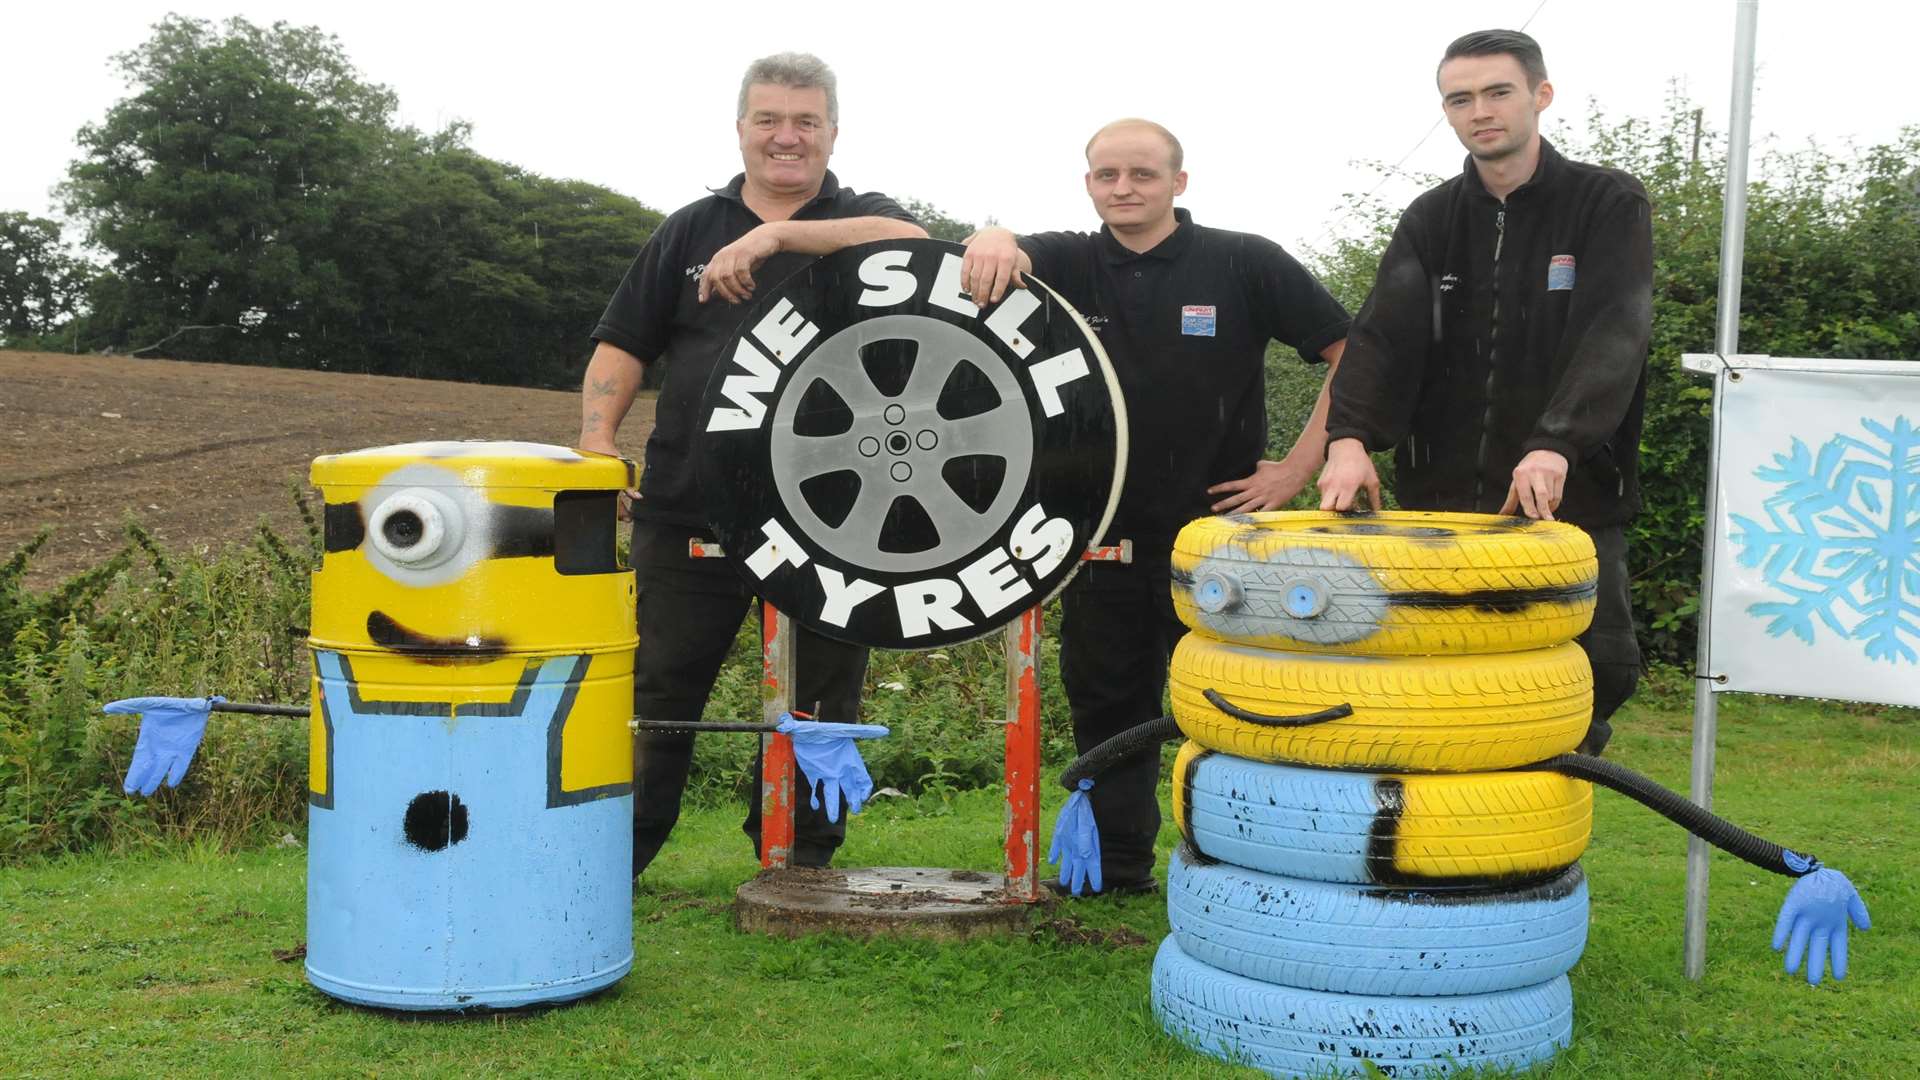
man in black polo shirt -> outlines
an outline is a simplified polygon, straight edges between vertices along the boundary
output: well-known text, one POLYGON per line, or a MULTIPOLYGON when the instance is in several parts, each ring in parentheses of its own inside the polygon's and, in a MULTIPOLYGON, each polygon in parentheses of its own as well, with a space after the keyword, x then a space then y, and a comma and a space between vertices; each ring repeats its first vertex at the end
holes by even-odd
MULTIPOLYGON (((665 366, 639 491, 629 493, 633 530, 630 560, 637 574, 639 643, 635 661, 634 713, 648 720, 696 723, 752 598, 736 572, 719 560, 689 558, 690 540, 711 541, 701 495, 694 487, 698 413, 707 378, 736 330, 759 281, 778 282, 814 257, 869 240, 925 237, 910 215, 887 196, 844 189, 827 167, 837 134, 837 94, 833 73, 813 55, 784 53, 753 62, 742 81, 736 123, 745 171, 724 188, 669 215, 639 253, 593 334, 597 345, 584 379, 580 448, 610 453, 649 362, 665 366)), ((634 871, 637 876, 660 850, 677 817, 694 747, 691 733, 641 732, 635 737, 634 871)), ((867 659, 866 649, 796 631, 796 701, 822 703, 821 720, 856 722, 867 659)), ((824 867, 844 836, 845 814, 834 807, 837 823, 799 799, 792 864, 824 867)), ((758 844, 759 800, 753 798, 744 829, 758 844)))
POLYGON ((1632 695, 1641 660, 1632 627, 1624 529, 1640 506, 1637 466, 1652 315, 1652 250, 1649 202, 1641 184, 1625 172, 1566 160, 1538 134, 1538 115, 1553 99, 1540 47, 1522 32, 1482 30, 1450 44, 1436 73, 1443 110, 1469 155, 1462 174, 1419 196, 1404 213, 1383 256, 1373 292, 1357 316, 1346 361, 1334 381, 1328 462, 1319 484, 1324 509, 1347 510, 1363 489, 1378 507, 1379 480, 1367 452, 1396 447, 1395 495, 1408 508, 1479 511, 1572 522, 1591 534, 1599 559, 1598 598, 1592 627, 1578 639, 1593 663, 1595 699, 1591 724, 1580 750, 1598 755, 1611 737, 1610 715, 1632 695))
MULTIPOLYGON (((1134 541, 1134 563, 1089 563, 1062 597, 1061 678, 1069 699, 1077 744, 1082 753, 1118 732, 1160 716, 1171 650, 1184 631, 1171 606, 1170 557, 1174 536, 1188 520, 1211 513, 1279 508, 1306 486, 1323 460, 1325 389, 1292 451, 1281 462, 1261 460, 1267 441, 1263 359, 1269 339, 1294 347, 1306 360, 1338 364, 1349 319, 1341 305, 1280 246, 1257 236, 1199 226, 1172 202, 1186 187, 1180 144, 1165 128, 1145 120, 1121 120, 1098 131, 1087 146, 1086 188, 1105 227, 1098 233, 1053 232, 1016 237, 1005 229, 985 229, 970 239, 962 279, 977 303, 994 302, 1028 270, 1059 292, 1088 319, 1111 358, 1127 405, 1130 444, 1123 494, 1107 539, 1134 541)), ((1160 819, 1155 793, 1160 755, 1148 750, 1100 775, 1090 796, 1101 839, 1103 892, 1139 892, 1153 889, 1154 842, 1160 819)))

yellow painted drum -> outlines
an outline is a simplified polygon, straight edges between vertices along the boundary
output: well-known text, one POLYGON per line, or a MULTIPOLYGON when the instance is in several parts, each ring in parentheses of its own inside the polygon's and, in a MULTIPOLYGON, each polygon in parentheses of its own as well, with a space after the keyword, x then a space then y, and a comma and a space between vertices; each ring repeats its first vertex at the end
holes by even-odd
POLYGON ((635 485, 631 462, 552 446, 502 442, 427 442, 316 458, 310 476, 325 498, 324 561, 314 576, 307 976, 324 993, 363 1005, 428 1010, 513 1007, 575 998, 612 984, 631 968, 631 713, 635 584, 615 551, 617 492, 635 485))

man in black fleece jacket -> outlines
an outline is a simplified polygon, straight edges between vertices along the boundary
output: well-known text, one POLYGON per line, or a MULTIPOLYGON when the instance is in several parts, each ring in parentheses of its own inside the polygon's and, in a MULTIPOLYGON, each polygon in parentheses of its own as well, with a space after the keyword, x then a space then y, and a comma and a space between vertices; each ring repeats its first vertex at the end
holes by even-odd
POLYGON ((1576 524, 1592 535, 1600 561, 1594 625, 1578 639, 1595 667, 1595 713, 1581 750, 1599 754, 1612 732, 1607 718, 1634 692, 1640 665, 1628 597, 1624 527, 1640 507, 1637 465, 1652 309, 1651 222, 1645 188, 1624 172, 1567 160, 1539 135, 1538 116, 1554 99, 1538 44, 1522 32, 1482 30, 1450 44, 1436 76, 1446 117, 1470 155, 1462 174, 1419 196, 1404 213, 1382 259, 1372 294, 1357 316, 1331 388, 1328 461, 1319 481, 1323 509, 1349 510, 1363 489, 1378 507, 1379 480, 1367 453, 1394 447, 1397 497, 1405 508, 1510 513, 1576 524))

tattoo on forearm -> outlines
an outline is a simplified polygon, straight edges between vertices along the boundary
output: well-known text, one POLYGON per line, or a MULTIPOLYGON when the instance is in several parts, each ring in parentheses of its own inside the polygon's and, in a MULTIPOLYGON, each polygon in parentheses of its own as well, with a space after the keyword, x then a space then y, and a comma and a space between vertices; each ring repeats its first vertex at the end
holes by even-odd
POLYGON ((594 397, 611 397, 616 393, 617 387, 616 381, 611 378, 598 379, 589 377, 588 384, 588 395, 594 397))
POLYGON ((598 430, 602 425, 604 421, 604 417, 598 410, 588 413, 585 419, 585 426, 590 430, 598 430))

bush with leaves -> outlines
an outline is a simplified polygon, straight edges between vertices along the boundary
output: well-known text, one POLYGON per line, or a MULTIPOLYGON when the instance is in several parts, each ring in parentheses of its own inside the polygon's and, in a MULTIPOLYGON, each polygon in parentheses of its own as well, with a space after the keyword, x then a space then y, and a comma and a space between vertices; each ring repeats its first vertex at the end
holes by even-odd
POLYGON ((307 726, 299 721, 216 715, 191 771, 178 789, 162 789, 150 801, 124 796, 119 789, 137 732, 137 717, 102 715, 100 705, 111 699, 152 694, 191 696, 218 692, 238 700, 305 701, 310 670, 303 639, 317 538, 291 546, 263 524, 254 542, 205 558, 176 558, 164 552, 138 524, 127 524, 127 545, 102 564, 41 595, 26 589, 21 578, 44 533, 0 567, 0 862, 102 844, 129 847, 193 835, 228 844, 254 839, 273 826, 301 820, 306 798, 307 726))

